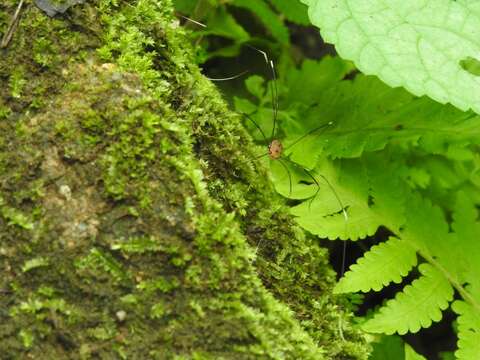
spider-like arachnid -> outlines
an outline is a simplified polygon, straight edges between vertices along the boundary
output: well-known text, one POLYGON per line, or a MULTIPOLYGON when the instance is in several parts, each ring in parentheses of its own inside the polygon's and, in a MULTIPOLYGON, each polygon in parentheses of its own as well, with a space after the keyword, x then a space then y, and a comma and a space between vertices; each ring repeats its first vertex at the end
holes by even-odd
POLYGON ((261 155, 256 158, 257 159, 267 156, 273 161, 279 162, 288 176, 289 190, 287 198, 291 198, 293 185, 291 173, 287 164, 304 173, 316 187, 316 192, 309 198, 309 208, 317 196, 320 190, 320 184, 315 176, 319 176, 327 185, 335 197, 340 207, 346 222, 348 220, 348 216, 341 200, 335 190, 326 177, 318 173, 314 175, 312 171, 295 162, 285 155, 285 151, 290 149, 309 136, 316 135, 320 135, 321 132, 334 125, 333 122, 324 123, 310 130, 296 139, 285 147, 279 138, 277 132, 278 128, 277 124, 278 120, 279 106, 278 96, 277 79, 275 68, 273 61, 269 59, 267 53, 254 47, 248 46, 261 54, 262 54, 271 74, 271 81, 268 83, 271 96, 273 119, 272 130, 269 138, 256 121, 248 114, 242 111, 242 115, 252 123, 254 127, 258 130, 266 144, 268 144, 268 152, 261 155))

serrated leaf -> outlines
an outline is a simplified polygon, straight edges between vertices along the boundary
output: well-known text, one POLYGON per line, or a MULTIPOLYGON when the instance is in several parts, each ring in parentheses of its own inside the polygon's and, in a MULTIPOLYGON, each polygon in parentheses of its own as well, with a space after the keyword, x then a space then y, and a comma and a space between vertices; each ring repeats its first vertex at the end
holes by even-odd
POLYGON ((426 95, 441 103, 449 102, 462 110, 472 109, 480 113, 480 78, 464 69, 460 63, 469 58, 477 59, 480 52, 480 15, 478 1, 427 0, 423 1, 413 0, 394 1, 372 0, 302 0, 309 8, 309 15, 311 22, 319 27, 324 40, 335 45, 338 53, 344 58, 353 61, 360 70, 366 74, 376 75, 392 87, 402 86, 417 96, 426 95))
POLYGON ((396 332, 402 335, 408 332, 414 333, 431 325, 432 321, 437 322, 441 320, 442 316, 441 311, 447 308, 449 303, 453 297, 453 288, 442 273, 429 264, 423 264, 419 266, 419 270, 422 276, 414 281, 411 285, 407 285, 402 292, 398 293, 394 299, 390 300, 369 320, 361 327, 368 332, 391 334, 396 332))
POLYGON ((249 76, 245 81, 245 85, 248 92, 256 97, 260 100, 262 100, 265 95, 265 80, 263 77, 256 75, 252 75, 254 76, 249 76))
POLYGON ((380 225, 381 221, 376 213, 372 212, 368 205, 368 178, 364 164, 344 161, 340 162, 333 162, 323 159, 312 174, 317 180, 319 188, 312 181, 305 178, 304 181, 309 181, 312 193, 316 197, 307 200, 291 209, 292 214, 296 216, 297 223, 308 231, 322 238, 327 238, 333 240, 339 238, 357 240, 373 234, 380 225), (347 209, 348 217, 347 222, 342 213, 342 206, 347 209), (343 179, 339 178, 342 173, 343 179))
POLYGON ((459 278, 462 267, 463 257, 460 240, 456 234, 449 231, 449 225, 446 220, 445 215, 441 208, 437 206, 427 199, 421 197, 417 195, 410 197, 406 203, 406 221, 404 227, 400 233, 400 238, 405 241, 409 242, 417 251, 423 257, 436 260, 448 274, 450 279, 460 283, 459 278))
POLYGON ((371 290, 378 291, 391 282, 399 283, 402 281, 402 277, 407 275, 412 268, 417 264, 417 259, 415 250, 405 242, 391 236, 386 242, 374 246, 360 258, 340 280, 334 289, 334 293, 343 293, 360 291, 367 292, 371 290))
MULTIPOLYGON (((244 29, 227 10, 223 6, 219 6, 209 13, 208 20, 208 27, 197 33, 204 35, 215 35, 225 37, 234 40, 240 44, 249 40, 250 36, 244 29)), ((214 57, 211 54, 210 57, 214 57)))
POLYGON ((292 212, 297 218, 297 222, 308 231, 323 238, 358 240, 374 234, 378 227, 383 225, 393 230, 398 229, 404 222, 404 204, 406 196, 405 189, 401 182, 396 165, 387 153, 370 154, 359 161, 347 160, 331 162, 326 159, 322 159, 312 173, 319 184, 319 188, 305 177, 302 181, 311 183, 312 196, 318 190, 317 195, 292 208, 292 212), (347 221, 342 211, 342 206, 348 215, 347 221), (385 171, 377 171, 380 167, 385 171))
POLYGON ((287 85, 286 89, 288 92, 284 99, 290 103, 300 102, 308 106, 318 101, 318 95, 335 85, 354 69, 352 62, 345 61, 338 57, 324 56, 321 61, 307 60, 303 61, 299 69, 291 68, 285 75, 285 81, 287 85))
MULTIPOLYGON (((358 158, 365 152, 372 152, 384 149, 389 144, 401 144, 418 146, 429 153, 438 154, 460 154, 464 159, 473 157, 472 151, 466 146, 480 142, 480 116, 471 112, 465 113, 453 107, 439 104, 426 97, 416 98, 401 88, 392 89, 374 77, 357 75, 354 80, 342 80, 352 69, 350 64, 337 58, 327 57, 318 62, 309 60, 304 62, 300 69, 292 69, 279 79, 280 110, 278 118, 281 131, 285 136, 282 140, 286 154, 296 163, 307 168, 314 168, 318 159, 327 156, 334 158, 358 158)), ((263 128, 271 128, 273 121, 270 94, 267 90, 259 104, 255 121, 263 128)))
POLYGON ((464 301, 455 301, 452 306, 452 308, 458 315, 458 349, 455 353, 457 360, 467 360, 476 359, 480 353, 480 314, 477 308, 475 309, 469 304, 464 301))
POLYGON ((461 279, 460 283, 469 283, 468 291, 475 300, 480 303, 480 248, 479 244, 480 224, 478 220, 479 213, 475 206, 475 204, 466 193, 458 192, 452 227, 458 236, 459 240, 459 245, 462 250, 461 255, 462 258, 460 270, 459 269, 461 279))
MULTIPOLYGON (((389 143, 401 143, 411 145, 419 145, 430 153, 438 153, 447 148, 447 144, 457 144, 463 146, 480 141, 480 117, 473 113, 464 113, 451 106, 441 105, 427 98, 415 98, 401 88, 391 89, 374 77, 357 75, 353 81, 332 82, 323 89, 315 93, 305 95, 306 104, 310 104, 293 121, 283 122, 282 128, 287 136, 283 143, 287 147, 312 130, 322 124, 331 123, 331 125, 311 134, 287 150, 293 160, 312 167, 319 156, 330 156, 336 158, 352 158, 361 156, 365 152, 383 150, 389 143)), ((301 91, 297 90, 291 99, 290 94, 284 98, 289 101, 297 97, 300 102, 301 91)), ((294 83, 289 81, 286 88, 291 88, 294 83)))

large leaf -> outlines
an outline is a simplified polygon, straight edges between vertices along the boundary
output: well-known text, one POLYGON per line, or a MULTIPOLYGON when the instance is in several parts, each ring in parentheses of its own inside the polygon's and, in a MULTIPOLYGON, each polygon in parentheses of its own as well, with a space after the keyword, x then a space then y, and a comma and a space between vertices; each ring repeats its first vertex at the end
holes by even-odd
MULTIPOLYGON (((282 123, 282 127, 287 136, 284 142, 285 146, 295 143, 293 147, 287 149, 293 160, 309 167, 313 167, 318 157, 327 155, 334 157, 359 157, 364 152, 383 150, 388 143, 396 142, 418 145, 432 153, 439 153, 453 146, 463 147, 468 144, 480 142, 480 117, 472 112, 462 112, 452 106, 441 105, 426 97, 415 98, 401 88, 391 89, 373 76, 357 75, 353 81, 330 82, 313 95, 307 94, 305 98, 311 106, 301 110, 294 120, 282 123), (303 136, 320 125, 331 124, 297 142, 303 136)), ((299 100, 302 93, 296 86, 298 82, 288 81, 289 96, 285 100, 290 101, 290 95, 299 100)), ((297 76, 305 82, 308 73, 302 69, 302 76, 297 76)), ((320 78, 324 78, 325 74, 321 74, 320 78)), ((288 104, 293 108, 294 104, 288 104)))
POLYGON ((390 86, 402 86, 417 96, 426 95, 442 103, 449 102, 463 110, 471 108, 480 113, 480 78, 476 75, 475 64, 480 53, 480 1, 420 0, 385 1, 380 0, 300 0, 309 6, 309 16, 312 23, 318 26, 325 41, 335 44, 338 53, 345 59, 353 60, 359 69, 364 73, 377 75, 390 86))

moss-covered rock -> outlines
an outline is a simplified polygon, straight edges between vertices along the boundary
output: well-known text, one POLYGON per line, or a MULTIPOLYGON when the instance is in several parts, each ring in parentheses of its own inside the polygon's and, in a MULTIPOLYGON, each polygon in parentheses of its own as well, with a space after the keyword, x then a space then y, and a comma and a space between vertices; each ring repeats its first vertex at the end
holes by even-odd
MULTIPOLYGON (((366 358, 363 338, 349 327, 346 315, 330 292, 335 277, 328 264, 326 251, 296 227, 283 204, 270 187, 265 169, 251 160, 256 153, 237 116, 229 111, 219 95, 194 64, 187 38, 172 15, 171 2, 166 0, 106 1, 75 5, 64 15, 52 19, 32 4, 25 7, 12 41, 0 54, 0 131, 0 311, 0 348, 4 359, 279 359, 366 358)), ((17 3, 9 0, 0 5, 0 29, 5 32, 17 3)))

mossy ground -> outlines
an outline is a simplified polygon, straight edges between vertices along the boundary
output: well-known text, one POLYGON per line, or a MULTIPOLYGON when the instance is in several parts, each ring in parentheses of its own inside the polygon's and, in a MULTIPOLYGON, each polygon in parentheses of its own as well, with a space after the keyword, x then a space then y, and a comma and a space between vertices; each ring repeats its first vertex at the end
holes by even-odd
MULTIPOLYGON (((337 359, 364 358, 366 353, 362 338, 348 326, 346 316, 330 293, 334 275, 328 265, 326 252, 295 226, 282 202, 270 187, 264 167, 251 161, 257 151, 240 125, 240 117, 230 112, 213 86, 201 76, 193 61, 187 38, 172 15, 170 0, 117 2, 105 0, 99 3, 90 2, 71 8, 65 16, 49 18, 31 3, 25 9, 11 44, 0 54, 0 93, 0 264, 3 274, 0 283, 0 348, 4 359, 119 359, 337 359)), ((4 30, 16 4, 12 0, 0 5, 0 29, 4 30)))

